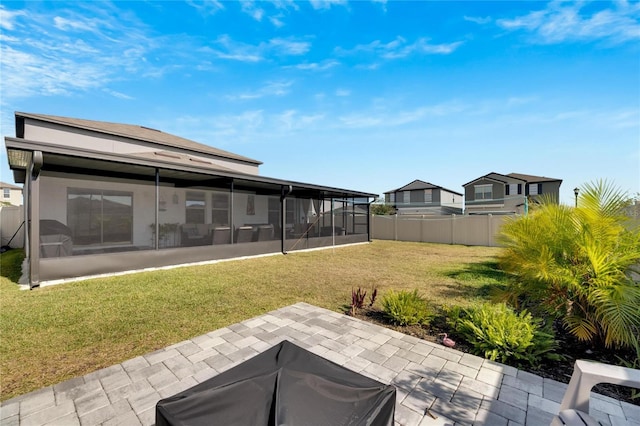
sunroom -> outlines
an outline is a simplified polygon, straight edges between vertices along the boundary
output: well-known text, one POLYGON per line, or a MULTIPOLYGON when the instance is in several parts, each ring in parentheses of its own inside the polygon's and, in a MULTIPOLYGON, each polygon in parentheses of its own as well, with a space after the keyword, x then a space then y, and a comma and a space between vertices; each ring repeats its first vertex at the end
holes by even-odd
POLYGON ((250 173, 243 173, 190 156, 179 150, 149 151, 143 155, 87 149, 83 146, 57 144, 17 137, 5 139, 9 162, 17 182, 25 184, 25 223, 29 224, 25 238, 26 259, 22 282, 33 287, 59 280, 207 261, 365 242, 369 241, 369 204, 374 194, 269 178, 250 173))

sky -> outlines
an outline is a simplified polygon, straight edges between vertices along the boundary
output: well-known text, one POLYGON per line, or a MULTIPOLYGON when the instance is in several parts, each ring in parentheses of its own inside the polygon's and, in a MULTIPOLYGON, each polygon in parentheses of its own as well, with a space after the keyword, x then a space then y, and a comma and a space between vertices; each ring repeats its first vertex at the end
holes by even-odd
MULTIPOLYGON (((513 172, 563 179, 560 194, 562 203, 573 204, 573 188, 604 178, 632 196, 640 192, 640 2, 412 1, 281 0, 265 1, 164 1, 56 2, 0 1, 0 123, 2 136, 15 136, 14 111, 20 111, 147 126, 264 162, 259 171, 262 176, 380 194, 419 179, 461 193, 463 185, 491 172, 506 174, 513 172)), ((3 137, 0 153, 0 180, 12 183, 3 137)))

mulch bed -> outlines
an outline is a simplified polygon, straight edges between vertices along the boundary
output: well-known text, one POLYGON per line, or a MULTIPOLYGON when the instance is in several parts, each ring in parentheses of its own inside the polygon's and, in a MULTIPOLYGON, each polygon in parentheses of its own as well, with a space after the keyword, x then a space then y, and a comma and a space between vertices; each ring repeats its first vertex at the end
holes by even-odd
MULTIPOLYGON (((620 364, 619 357, 628 362, 632 362, 636 356, 634 350, 615 350, 603 348, 595 348, 578 341, 563 330, 556 328, 556 338, 559 342, 559 349, 564 357, 563 361, 547 361, 536 369, 530 367, 513 365, 513 366, 545 378, 549 378, 564 383, 568 383, 573 372, 574 363, 576 359, 584 359, 602 362, 609 364, 620 364)), ((436 317, 429 326, 398 326, 389 322, 382 311, 375 308, 364 308, 357 311, 356 318, 374 323, 399 332, 432 342, 441 343, 440 333, 449 333, 449 337, 453 338, 456 343, 455 349, 465 353, 473 353, 472 348, 460 337, 452 333, 442 317, 436 317)), ((640 396, 632 399, 633 389, 627 387, 611 385, 596 385, 593 390, 598 393, 623 401, 640 406, 640 396)), ((348 315, 352 314, 347 310, 348 315)))

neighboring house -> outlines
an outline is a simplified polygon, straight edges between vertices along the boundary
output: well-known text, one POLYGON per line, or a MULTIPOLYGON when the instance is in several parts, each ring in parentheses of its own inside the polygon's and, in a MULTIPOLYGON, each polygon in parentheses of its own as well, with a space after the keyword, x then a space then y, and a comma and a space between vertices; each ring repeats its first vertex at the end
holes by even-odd
POLYGON ((22 187, 10 184, 4 182, 0 182, 0 186, 1 196, 0 205, 10 205, 19 206, 23 204, 23 200, 22 187))
POLYGON ((492 172, 467 183, 463 185, 465 196, 465 214, 523 214, 527 211, 529 203, 537 201, 540 196, 549 196, 559 201, 559 189, 563 180, 552 178, 514 173, 505 175, 492 172))
POLYGON ((213 260, 369 241, 369 204, 374 194, 259 176, 259 161, 146 127, 46 115, 16 112, 16 138, 5 137, 8 161, 16 182, 23 183, 25 190, 25 216, 30 224, 25 247, 27 269, 22 279, 34 287, 45 281, 213 260))
POLYGON ((414 181, 400 188, 393 190, 384 193, 385 203, 393 206, 399 215, 439 215, 462 214, 462 208, 463 194, 426 182, 419 180, 414 181))

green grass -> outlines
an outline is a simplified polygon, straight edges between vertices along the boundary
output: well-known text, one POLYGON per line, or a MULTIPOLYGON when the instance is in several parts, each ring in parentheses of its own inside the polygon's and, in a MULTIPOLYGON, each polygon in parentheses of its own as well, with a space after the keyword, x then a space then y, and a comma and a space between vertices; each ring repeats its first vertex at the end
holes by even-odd
POLYGON ((242 260, 90 280, 25 291, 18 290, 16 269, 11 264, 22 260, 15 250, 0 255, 2 268, 0 282, 0 401, 21 394, 99 369, 300 301, 341 312, 350 299, 352 288, 377 286, 382 296, 387 290, 417 290, 436 305, 455 304, 467 306, 474 300, 485 297, 483 287, 496 278, 482 274, 471 276, 464 272, 494 261, 500 249, 375 240, 371 244, 242 260))

